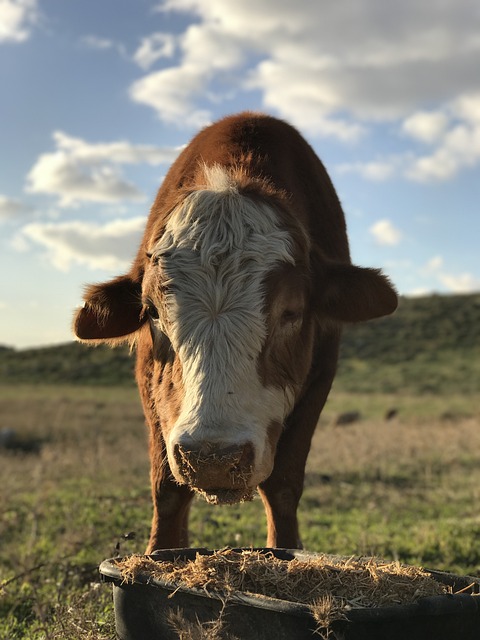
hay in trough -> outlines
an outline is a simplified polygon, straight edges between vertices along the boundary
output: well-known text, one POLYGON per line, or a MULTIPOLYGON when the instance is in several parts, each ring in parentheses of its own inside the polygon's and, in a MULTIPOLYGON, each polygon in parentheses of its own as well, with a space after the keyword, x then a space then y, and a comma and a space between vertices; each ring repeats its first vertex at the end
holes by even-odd
POLYGON ((353 608, 371 608, 412 603, 422 597, 448 593, 450 589, 433 579, 429 573, 420 568, 372 558, 333 559, 329 556, 319 555, 306 560, 295 559, 285 560, 277 559, 272 552, 263 553, 252 550, 235 551, 224 550, 208 555, 197 554, 194 561, 179 558, 174 561, 157 561, 147 556, 133 556, 117 562, 125 582, 134 582, 141 573, 172 584, 174 588, 181 586, 203 589, 209 592, 222 592, 226 597, 234 592, 239 592, 300 603, 310 606, 312 613, 319 625, 325 628, 334 620, 343 618, 346 610, 353 608))

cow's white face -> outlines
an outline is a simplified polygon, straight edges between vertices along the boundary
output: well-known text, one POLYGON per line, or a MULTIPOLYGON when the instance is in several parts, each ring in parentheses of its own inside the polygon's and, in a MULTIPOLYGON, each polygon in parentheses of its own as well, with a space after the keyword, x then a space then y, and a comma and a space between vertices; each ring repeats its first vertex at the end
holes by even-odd
MULTIPOLYGON (((153 309, 151 324, 158 341, 168 339, 174 368, 181 377, 181 389, 177 389, 177 409, 168 426, 162 426, 170 467, 178 482, 189 482, 190 475, 182 466, 181 450, 193 450, 206 457, 217 450, 244 447, 243 455, 251 471, 244 487, 217 500, 228 501, 247 497, 256 486, 270 474, 273 465, 274 447, 284 420, 293 407, 294 391, 289 387, 265 383, 258 365, 267 339, 267 284, 269 274, 283 265, 294 265, 290 234, 280 228, 277 213, 265 204, 259 204, 239 194, 221 168, 206 169, 207 189, 191 194, 171 215, 161 239, 152 249, 153 259, 144 283, 144 297, 153 309)), ((284 331, 296 332, 293 318, 284 331)), ((206 487, 206 494, 211 490, 215 495, 215 487, 206 487)), ((301 311, 295 321, 301 324, 301 311)), ((164 394, 157 401, 165 402, 164 394)))

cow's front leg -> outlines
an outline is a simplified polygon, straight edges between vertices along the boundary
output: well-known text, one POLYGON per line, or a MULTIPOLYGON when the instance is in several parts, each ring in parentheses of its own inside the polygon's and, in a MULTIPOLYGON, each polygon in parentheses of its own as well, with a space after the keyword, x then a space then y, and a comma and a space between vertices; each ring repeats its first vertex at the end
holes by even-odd
POLYGON ((152 472, 153 517, 149 542, 146 551, 147 555, 157 549, 188 547, 188 518, 190 506, 194 493, 188 486, 179 485, 169 478, 157 478, 155 472, 152 472))
POLYGON ((287 421, 286 427, 280 437, 277 447, 274 466, 272 473, 264 482, 259 485, 258 489, 264 505, 267 518, 267 546, 283 548, 302 548, 297 521, 297 509, 303 490, 305 467, 312 435, 318 419, 318 414, 314 407, 308 404, 308 399, 305 400, 297 407, 287 421))
POLYGON ((301 543, 299 535, 297 516, 297 510, 303 487, 293 487, 290 481, 286 483, 282 477, 273 474, 258 488, 264 505, 267 518, 267 547, 292 548, 290 549, 301 548, 301 543))
POLYGON ((193 492, 187 485, 180 485, 173 479, 167 459, 166 449, 159 425, 155 423, 150 433, 150 461, 151 467, 150 474, 153 505, 153 516, 150 537, 146 553, 151 553, 157 549, 188 547, 188 518, 190 506, 193 496, 193 492))
POLYGON ((335 359, 330 355, 336 353, 336 343, 326 344, 322 352, 324 362, 331 362, 330 368, 325 367, 319 375, 313 377, 306 392, 286 421, 286 425, 277 445, 274 467, 270 476, 258 488, 265 508, 267 519, 267 546, 285 548, 302 548, 298 527, 297 510, 303 490, 305 467, 313 434, 330 389, 333 377, 335 359))
POLYGON ((283 548, 302 548, 298 527, 297 510, 303 490, 305 467, 311 440, 318 416, 311 416, 308 422, 298 423, 295 417, 302 414, 301 407, 296 410, 290 418, 286 429, 282 434, 277 445, 274 467, 271 474, 264 482, 259 485, 258 489, 264 505, 267 518, 267 546, 283 548))

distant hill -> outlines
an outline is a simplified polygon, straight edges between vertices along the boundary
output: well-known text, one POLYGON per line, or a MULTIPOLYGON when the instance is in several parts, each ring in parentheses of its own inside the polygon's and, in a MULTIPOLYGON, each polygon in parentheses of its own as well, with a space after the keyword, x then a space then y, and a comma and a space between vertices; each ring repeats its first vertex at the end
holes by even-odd
MULTIPOLYGON (((346 327, 343 338, 336 387, 353 392, 391 392, 406 391, 416 393, 480 393, 480 294, 445 296, 436 295, 420 298, 402 298, 398 309, 394 316, 346 327)), ((101 346, 92 348, 73 342, 51 347, 23 350, 0 347, 0 383, 133 385, 134 355, 125 347, 113 349, 101 346)))
POLYGON ((480 395, 480 294, 450 296, 436 295, 418 298, 401 298, 398 310, 391 316, 345 328, 341 351, 341 356, 336 384, 348 391, 364 392, 371 391, 395 392, 401 390, 416 393, 475 393, 480 395))
POLYGON ((135 358, 126 346, 113 349, 105 346, 91 347, 75 342, 55 346, 22 350, 17 350, 4 347, 0 348, 0 383, 26 383, 59 384, 130 385, 134 383, 133 375, 135 358))

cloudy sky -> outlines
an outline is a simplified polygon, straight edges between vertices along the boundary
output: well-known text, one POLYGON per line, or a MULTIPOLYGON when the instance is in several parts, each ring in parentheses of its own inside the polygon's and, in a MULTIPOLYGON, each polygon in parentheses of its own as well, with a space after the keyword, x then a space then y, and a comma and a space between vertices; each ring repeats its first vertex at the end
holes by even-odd
POLYGON ((380 0, 71 0, 0 0, 0 253, 2 281, 0 292, 0 344, 21 347, 69 341, 72 310, 80 303, 83 283, 101 281, 126 270, 134 254, 151 202, 171 162, 199 128, 223 115, 246 109, 261 110, 288 120, 302 132, 323 160, 335 184, 347 216, 353 262, 385 268, 403 295, 480 291, 480 5, 477 0, 404 0, 396 3, 380 0))

